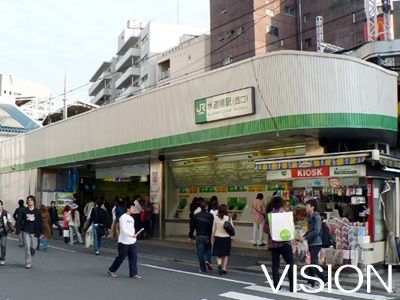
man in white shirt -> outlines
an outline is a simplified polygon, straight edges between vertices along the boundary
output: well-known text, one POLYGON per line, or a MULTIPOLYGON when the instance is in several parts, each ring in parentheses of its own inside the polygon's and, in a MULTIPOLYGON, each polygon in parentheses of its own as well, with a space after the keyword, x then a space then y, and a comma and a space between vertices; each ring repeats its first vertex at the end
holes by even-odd
POLYGON ((137 272, 137 243, 136 245, 137 237, 141 231, 135 232, 135 222, 132 216, 135 209, 134 203, 128 203, 127 208, 127 212, 120 217, 119 220, 120 231, 118 239, 118 255, 115 259, 113 263, 107 271, 107 274, 112 277, 118 277, 116 272, 123 262, 127 255, 128 256, 129 266, 129 277, 138 278, 142 278, 137 272))

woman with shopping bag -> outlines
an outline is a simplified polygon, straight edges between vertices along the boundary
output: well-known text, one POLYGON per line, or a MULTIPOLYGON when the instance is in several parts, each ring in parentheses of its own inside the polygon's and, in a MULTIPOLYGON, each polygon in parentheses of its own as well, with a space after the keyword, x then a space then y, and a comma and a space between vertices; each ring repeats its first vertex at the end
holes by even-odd
POLYGON ((272 197, 271 203, 267 209, 267 218, 265 228, 264 226, 265 231, 268 235, 268 245, 272 258, 272 263, 273 283, 275 288, 277 288, 280 278, 279 270, 280 268, 280 255, 284 258, 285 262, 289 265, 289 274, 288 272, 290 292, 294 292, 293 281, 293 267, 294 263, 292 245, 291 247, 290 241, 294 236, 294 223, 292 229, 293 217, 292 213, 290 222, 290 212, 288 215, 282 208, 284 200, 281 196, 272 197), (282 220, 286 220, 283 223, 282 220))

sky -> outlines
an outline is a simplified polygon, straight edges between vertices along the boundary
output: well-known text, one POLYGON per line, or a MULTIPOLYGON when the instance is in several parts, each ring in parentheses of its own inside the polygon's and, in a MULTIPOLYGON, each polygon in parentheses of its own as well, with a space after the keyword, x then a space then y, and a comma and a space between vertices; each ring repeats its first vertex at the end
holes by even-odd
MULTIPOLYGON (((35 0, 0 0, 0 74, 9 74, 43 84, 51 88, 55 96, 62 94, 63 90, 65 69, 67 72, 67 91, 88 83, 90 79, 102 62, 109 60, 116 55, 118 36, 126 25, 128 19, 140 20, 144 26, 149 20, 161 22, 177 23, 177 11, 179 6, 179 24, 204 28, 205 33, 209 28, 209 0, 35 0)), ((68 95, 68 100, 89 100, 88 91, 90 84, 68 95)))

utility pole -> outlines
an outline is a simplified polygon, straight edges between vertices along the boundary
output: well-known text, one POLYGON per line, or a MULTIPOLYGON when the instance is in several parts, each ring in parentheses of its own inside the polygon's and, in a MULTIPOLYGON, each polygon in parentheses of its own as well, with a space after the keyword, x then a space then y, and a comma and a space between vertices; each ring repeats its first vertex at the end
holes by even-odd
POLYGON ((179 24, 179 0, 177 0, 177 24, 179 24))
POLYGON ((323 17, 321 16, 317 16, 316 19, 316 32, 317 48, 317 52, 320 53, 324 53, 325 50, 328 50, 332 52, 343 50, 343 48, 326 42, 324 42, 324 36, 323 17))
POLYGON ((67 89, 67 72, 65 69, 64 84, 64 89, 63 106, 63 119, 67 119, 68 115, 67 117, 67 91, 66 93, 67 89))

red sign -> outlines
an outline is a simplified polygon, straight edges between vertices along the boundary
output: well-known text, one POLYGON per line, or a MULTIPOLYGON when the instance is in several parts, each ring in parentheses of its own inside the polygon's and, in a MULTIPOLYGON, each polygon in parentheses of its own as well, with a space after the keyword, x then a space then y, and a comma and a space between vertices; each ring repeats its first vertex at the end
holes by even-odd
POLYGON ((328 167, 321 167, 317 168, 308 168, 292 169, 292 178, 303 178, 322 177, 326 177, 330 176, 330 168, 328 167))

